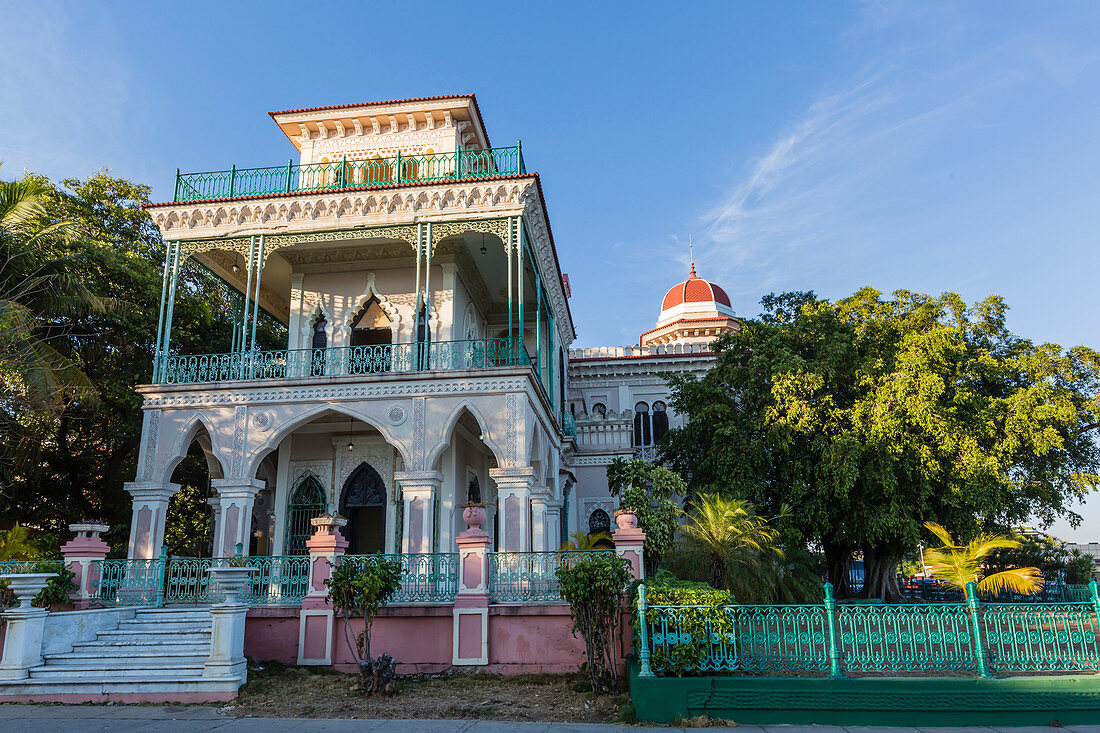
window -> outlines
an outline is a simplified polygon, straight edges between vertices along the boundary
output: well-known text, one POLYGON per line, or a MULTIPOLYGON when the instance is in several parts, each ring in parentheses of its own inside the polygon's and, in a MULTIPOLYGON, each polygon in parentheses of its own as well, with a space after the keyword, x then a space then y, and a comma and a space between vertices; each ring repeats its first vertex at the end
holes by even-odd
POLYGON ((657 401, 653 403, 652 424, 652 433, 654 442, 659 441, 664 434, 668 432, 669 426, 668 416, 665 402, 657 401))
POLYGON ((605 404, 597 402, 593 404, 592 409, 592 416, 598 416, 602 418, 606 418, 606 413, 607 409, 605 404))
POLYGON ((634 447, 642 447, 653 445, 652 434, 652 430, 649 411, 649 405, 644 402, 639 402, 635 405, 634 412, 634 420, 633 441, 634 447))
POLYGON ((310 376, 324 375, 326 370, 327 328, 327 320, 323 314, 319 314, 313 324, 312 333, 310 360, 310 376))
POLYGON ((591 513, 589 520, 589 534, 605 533, 610 531, 610 517, 607 512, 602 509, 597 509, 591 513))

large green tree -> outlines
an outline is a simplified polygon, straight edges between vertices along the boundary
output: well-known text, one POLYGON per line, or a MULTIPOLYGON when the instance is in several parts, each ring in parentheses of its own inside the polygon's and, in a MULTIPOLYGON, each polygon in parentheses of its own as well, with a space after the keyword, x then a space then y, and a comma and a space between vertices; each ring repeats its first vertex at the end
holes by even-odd
POLYGON ((1100 421, 1100 356, 1090 349, 1031 343, 1006 329, 1004 301, 994 296, 968 307, 955 293, 937 297, 899 291, 891 299, 868 287, 835 304, 804 292, 765 297, 763 314, 716 342, 717 364, 704 378, 674 377, 672 404, 691 419, 685 428, 669 432, 664 444, 667 458, 689 479, 692 491, 720 491, 747 498, 770 515, 789 505, 785 520, 808 542, 824 548, 832 581, 847 595, 847 560, 855 550, 863 552, 866 574, 863 596, 897 600, 895 572, 898 561, 916 549, 923 521, 936 520, 964 538, 1033 518, 1045 523, 1060 515, 1079 522, 1071 506, 1100 483, 1100 455, 1094 435, 1100 421))
MULTIPOLYGON (((58 186, 41 177, 27 178, 46 190, 43 216, 47 222, 69 222, 69 235, 51 254, 67 263, 67 274, 107 304, 104 308, 79 310, 37 325, 37 333, 86 375, 97 400, 72 401, 50 419, 39 421, 37 432, 22 436, 37 445, 36 459, 13 473, 0 488, 0 516, 61 534, 69 522, 89 517, 103 518, 114 527, 109 539, 117 546, 125 541, 131 501, 122 484, 134 478, 142 421, 141 398, 133 388, 150 381, 161 295, 164 246, 160 234, 142 205, 149 202, 150 187, 113 177, 103 171, 84 180, 66 179, 58 186)), ((206 270, 192 263, 181 269, 172 329, 172 351, 180 353, 228 352, 231 336, 231 293, 224 283, 206 270)), ((204 493, 207 489, 206 467, 200 455, 192 454, 177 469, 175 479, 204 493)), ((277 331, 265 322, 260 343, 278 343, 277 331)))

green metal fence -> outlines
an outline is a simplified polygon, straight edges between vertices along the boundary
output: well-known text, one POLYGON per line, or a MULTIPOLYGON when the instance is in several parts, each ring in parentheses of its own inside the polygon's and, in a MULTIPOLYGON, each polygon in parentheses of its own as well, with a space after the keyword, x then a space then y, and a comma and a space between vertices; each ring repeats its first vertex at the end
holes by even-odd
POLYGON ((395 559, 401 563, 402 573, 400 590, 390 599, 389 604, 422 603, 453 603, 458 587, 458 553, 408 553, 404 554, 347 555, 341 562, 349 562, 363 566, 383 558, 395 559))
POLYGON ((971 583, 965 602, 920 604, 836 604, 830 583, 825 585, 825 598, 821 605, 768 606, 691 606, 647 605, 644 585, 640 586, 636 605, 641 677, 656 673, 693 674, 717 672, 787 674, 818 672, 835 677, 880 672, 966 672, 988 677, 991 673, 1100 670, 1100 599, 1095 582, 1090 582, 1088 602, 1041 603, 981 603, 971 583))
POLYGON ((89 567, 91 592, 90 601, 93 605, 106 606, 152 606, 159 607, 164 605, 164 584, 166 559, 163 554, 157 559, 124 560, 114 559, 93 561, 89 567))
MULTIPOLYGON (((490 553, 488 559, 488 588, 491 599, 497 602, 552 602, 561 600, 556 570, 562 567, 571 567, 574 562, 592 555, 592 551, 549 551, 545 552, 500 552, 490 553)), ((598 554, 615 554, 609 551, 593 551, 598 554)))
MULTIPOLYGON (((256 572, 252 574, 248 588, 238 596, 239 600, 254 605, 293 605, 301 603, 308 591, 309 556, 250 556, 244 559, 248 567, 256 568, 256 572)), ((166 567, 164 602, 170 604, 197 604, 218 603, 225 598, 212 584, 208 571, 209 567, 226 566, 232 561, 228 558, 171 558, 166 567)))
POLYGON ((507 147, 465 150, 447 154, 396 155, 391 157, 360 160, 348 159, 318 164, 296 165, 290 160, 286 165, 256 168, 236 168, 220 171, 185 173, 177 171, 174 201, 182 202, 299 192, 324 191, 378 187, 414 183, 442 182, 490 176, 526 174, 521 143, 507 147))
POLYGON ((314 349, 263 351, 164 357, 155 370, 158 384, 199 383, 232 380, 278 379, 440 371, 472 370, 531 365, 531 359, 521 339, 502 338, 420 343, 390 344, 314 349))

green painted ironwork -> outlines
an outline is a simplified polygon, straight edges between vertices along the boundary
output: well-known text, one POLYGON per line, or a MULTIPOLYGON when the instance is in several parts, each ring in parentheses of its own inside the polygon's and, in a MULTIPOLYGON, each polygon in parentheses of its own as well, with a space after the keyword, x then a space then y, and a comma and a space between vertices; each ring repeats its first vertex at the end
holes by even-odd
POLYGON ((636 604, 642 674, 713 672, 787 674, 818 671, 839 679, 844 673, 895 672, 967 672, 982 677, 1001 672, 1100 671, 1100 594, 1094 581, 1088 587, 1090 601, 1055 603, 985 603, 970 589, 965 602, 905 604, 836 604, 826 583, 824 603, 793 606, 741 605, 724 607, 648 605, 640 591, 636 604))
POLYGON ((458 587, 458 553, 405 553, 401 554, 349 555, 344 557, 342 562, 351 562, 361 566, 386 558, 398 560, 402 568, 401 586, 388 603, 395 604, 424 603, 453 603, 458 587))
POLYGON ((291 493, 287 511, 286 530, 284 542, 284 554, 291 556, 300 556, 309 554, 306 543, 313 532, 311 520, 325 512, 327 508, 325 492, 319 481, 314 476, 306 474, 298 483, 291 493))
POLYGON ((177 174, 174 201, 181 202, 286 193, 368 188, 407 184, 451 181, 492 176, 526 174, 520 145, 513 146, 459 151, 455 153, 414 155, 402 154, 390 157, 361 160, 347 160, 305 165, 292 164, 257 168, 232 168, 228 170, 177 174))
POLYGON ((563 410, 561 421, 563 432, 567 435, 576 437, 576 423, 572 413, 567 410, 563 410))
POLYGON ((166 557, 163 551, 160 557, 153 559, 115 559, 95 560, 90 564, 91 584, 90 604, 101 606, 150 606, 161 607, 164 603, 166 557))
POLYGON ((410 373, 421 371, 475 370, 530 365, 531 360, 521 339, 477 339, 472 340, 372 345, 318 349, 302 349, 180 356, 168 356, 159 371, 161 384, 214 382, 232 380, 277 379, 347 376, 389 373, 410 373))
POLYGON ((615 554, 609 550, 593 551, 504 552, 489 553, 488 591, 492 600, 498 602, 549 602, 561 600, 556 570, 562 567, 570 567, 577 561, 593 554, 615 554))
MULTIPOLYGON (((240 601, 255 605, 292 605, 301 603, 308 591, 309 555, 295 556, 251 556, 242 559, 250 566, 258 570, 252 574, 249 587, 238 596, 240 601)), ((220 602, 225 597, 211 583, 208 568, 227 565, 233 560, 229 558, 172 558, 167 564, 164 598, 167 604, 204 604, 220 602)))

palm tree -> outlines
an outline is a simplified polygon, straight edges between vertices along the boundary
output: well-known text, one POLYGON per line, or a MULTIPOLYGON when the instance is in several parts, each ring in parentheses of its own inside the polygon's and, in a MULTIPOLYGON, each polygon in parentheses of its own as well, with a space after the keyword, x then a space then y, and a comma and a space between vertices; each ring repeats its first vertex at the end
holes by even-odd
POLYGON ((56 413, 71 399, 95 399, 95 389, 75 363, 51 346, 42 332, 44 326, 54 325, 73 315, 103 308, 102 301, 89 292, 72 266, 76 258, 65 252, 64 244, 73 227, 71 222, 48 223, 46 213, 47 185, 40 180, 28 177, 20 181, 0 181, 0 401, 9 416, 21 412, 33 414, 56 413))
POLYGON ((681 540, 671 564, 684 576, 705 577, 714 588, 732 591, 739 602, 763 595, 769 597, 775 591, 777 578, 783 572, 785 556, 778 544, 779 532, 769 525, 766 519, 756 515, 751 504, 743 499, 724 497, 718 494, 702 494, 689 512, 687 523, 680 527, 681 540))
POLYGON ((1020 542, 1004 535, 979 535, 964 546, 955 544, 949 532, 938 523, 927 522, 923 525, 943 543, 943 547, 926 549, 923 554, 924 563, 929 573, 947 587, 955 589, 965 594, 968 583, 975 583, 979 592, 994 595, 1004 590, 1025 594, 1032 594, 1042 589, 1044 583, 1042 573, 1035 567, 1014 568, 982 577, 984 559, 998 549, 1014 549, 1020 547, 1020 542))

